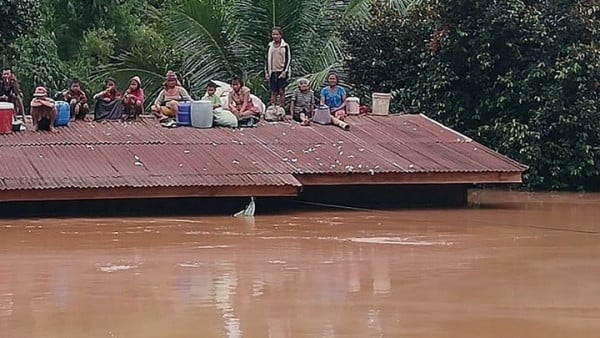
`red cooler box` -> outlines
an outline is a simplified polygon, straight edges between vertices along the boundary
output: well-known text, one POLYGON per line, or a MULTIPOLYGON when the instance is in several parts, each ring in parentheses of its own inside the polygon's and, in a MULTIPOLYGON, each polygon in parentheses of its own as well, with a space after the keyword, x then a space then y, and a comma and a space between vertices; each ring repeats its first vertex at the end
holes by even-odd
POLYGON ((7 134, 12 133, 12 126, 14 111, 14 106, 12 103, 4 102, 0 102, 0 134, 7 134))

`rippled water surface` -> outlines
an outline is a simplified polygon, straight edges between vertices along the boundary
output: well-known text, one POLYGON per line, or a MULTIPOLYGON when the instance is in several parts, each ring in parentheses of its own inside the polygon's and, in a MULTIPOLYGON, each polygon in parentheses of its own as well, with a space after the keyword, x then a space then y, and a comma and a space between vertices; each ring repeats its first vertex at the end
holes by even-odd
POLYGON ((0 220, 0 337, 463 337, 600 337, 600 195, 511 193, 479 191, 471 194, 472 208, 445 210, 351 211, 335 209, 242 219, 230 217, 0 220))

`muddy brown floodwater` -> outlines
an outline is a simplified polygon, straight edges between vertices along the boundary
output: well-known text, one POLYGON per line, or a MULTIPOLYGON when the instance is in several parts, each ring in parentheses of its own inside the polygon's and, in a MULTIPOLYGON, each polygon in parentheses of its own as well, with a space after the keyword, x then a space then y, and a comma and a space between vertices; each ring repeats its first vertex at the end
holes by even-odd
POLYGON ((228 217, 94 219, 50 219, 0 220, 0 337, 308 337, 570 337, 600 337, 600 194, 536 194, 477 191, 471 193, 471 209, 375 211, 320 210, 273 216, 258 216, 253 220, 228 217))

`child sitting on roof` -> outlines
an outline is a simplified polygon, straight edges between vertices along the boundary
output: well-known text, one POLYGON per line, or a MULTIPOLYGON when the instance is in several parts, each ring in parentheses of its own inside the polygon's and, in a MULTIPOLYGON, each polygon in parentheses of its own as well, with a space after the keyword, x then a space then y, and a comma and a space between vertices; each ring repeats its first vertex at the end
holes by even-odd
POLYGON ((34 131, 45 130, 49 130, 52 132, 57 132, 54 126, 55 121, 57 117, 57 112, 54 101, 48 97, 46 88, 40 86, 36 88, 30 106, 32 121, 34 127, 34 131))
POLYGON ((123 112, 123 106, 121 100, 121 93, 116 88, 116 83, 114 79, 108 78, 105 82, 105 89, 93 96, 96 101, 94 116, 94 120, 117 120, 122 118, 123 112))
POLYGON ((232 79, 231 84, 232 91, 230 92, 228 100, 228 109, 238 118, 238 125, 242 124, 249 127, 254 126, 259 121, 260 111, 253 103, 251 96, 251 92, 249 88, 245 86, 242 80, 237 76, 232 79))
POLYGON ((123 100, 124 109, 125 113, 127 119, 131 118, 135 119, 143 113, 144 101, 144 92, 141 86, 141 80, 139 76, 135 76, 129 80, 129 86, 125 93, 123 100))
POLYGON ((215 96, 217 86, 213 82, 209 82, 206 89, 206 93, 202 99, 211 102, 213 107, 213 111, 214 125, 232 128, 238 128, 238 121, 235 115, 229 111, 222 108, 221 104, 221 100, 216 94, 215 96))
POLYGON ((89 110, 86 93, 82 90, 80 81, 76 78, 71 81, 70 89, 63 94, 65 102, 70 104, 70 117, 71 121, 75 121, 77 119, 84 119, 89 110))
POLYGON ((293 119, 297 121, 306 126, 310 124, 314 111, 314 105, 315 99, 313 91, 309 87, 309 79, 303 78, 298 81, 298 89, 295 90, 291 100, 290 111, 293 119))

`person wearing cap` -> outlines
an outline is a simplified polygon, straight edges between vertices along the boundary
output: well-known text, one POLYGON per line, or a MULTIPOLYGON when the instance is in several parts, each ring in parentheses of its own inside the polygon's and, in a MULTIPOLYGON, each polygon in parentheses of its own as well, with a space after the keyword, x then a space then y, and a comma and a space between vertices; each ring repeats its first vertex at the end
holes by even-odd
POLYGON ((70 120, 73 121, 77 119, 81 119, 83 120, 89 111, 89 107, 86 93, 82 90, 80 81, 75 77, 71 82, 69 90, 64 93, 64 101, 68 102, 70 106, 70 120))
POLYGON ((129 80, 129 86, 124 95, 123 101, 125 112, 126 117, 135 119, 136 118, 143 113, 144 101, 144 92, 141 86, 141 80, 139 76, 135 76, 129 80))
POLYGON ((177 75, 172 71, 168 71, 165 77, 164 87, 159 94, 154 103, 151 109, 153 114, 162 122, 163 121, 177 116, 178 108, 178 101, 191 101, 191 97, 185 88, 180 85, 177 75))
POLYGON ((33 126, 34 126, 34 131, 45 130, 49 130, 52 132, 56 132, 54 124, 57 117, 57 113, 54 100, 48 97, 46 88, 40 86, 35 89, 30 106, 33 126))

